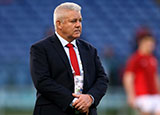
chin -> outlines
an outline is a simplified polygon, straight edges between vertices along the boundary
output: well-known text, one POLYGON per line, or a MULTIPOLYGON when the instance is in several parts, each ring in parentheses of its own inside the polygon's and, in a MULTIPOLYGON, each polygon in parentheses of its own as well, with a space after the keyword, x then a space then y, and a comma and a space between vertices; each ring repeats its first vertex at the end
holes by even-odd
POLYGON ((81 34, 77 34, 72 37, 74 38, 79 38, 81 34))
POLYGON ((75 36, 70 36, 69 39, 71 40, 78 39, 80 36, 81 35, 77 36, 73 35, 75 36))

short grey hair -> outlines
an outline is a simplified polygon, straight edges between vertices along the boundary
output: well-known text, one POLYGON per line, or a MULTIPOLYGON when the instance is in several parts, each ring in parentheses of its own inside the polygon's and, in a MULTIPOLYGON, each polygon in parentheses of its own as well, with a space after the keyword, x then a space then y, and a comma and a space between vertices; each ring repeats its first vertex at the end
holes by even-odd
POLYGON ((63 3, 57 6, 54 11, 53 18, 54 26, 56 31, 56 21, 64 16, 63 12, 62 14, 63 10, 71 10, 79 12, 81 12, 81 6, 78 5, 78 4, 71 2, 67 2, 63 3))

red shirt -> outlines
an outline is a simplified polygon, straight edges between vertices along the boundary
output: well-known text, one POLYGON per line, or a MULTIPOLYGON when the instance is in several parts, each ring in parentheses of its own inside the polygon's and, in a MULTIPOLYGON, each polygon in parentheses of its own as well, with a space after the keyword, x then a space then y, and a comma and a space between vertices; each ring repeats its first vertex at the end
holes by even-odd
POLYGON ((137 52, 135 53, 131 56, 127 62, 126 68, 125 72, 133 72, 134 74, 134 88, 136 95, 137 96, 147 94, 157 94, 158 92, 158 88, 156 84, 156 80, 157 68, 158 64, 156 58, 152 55, 142 55, 137 52))

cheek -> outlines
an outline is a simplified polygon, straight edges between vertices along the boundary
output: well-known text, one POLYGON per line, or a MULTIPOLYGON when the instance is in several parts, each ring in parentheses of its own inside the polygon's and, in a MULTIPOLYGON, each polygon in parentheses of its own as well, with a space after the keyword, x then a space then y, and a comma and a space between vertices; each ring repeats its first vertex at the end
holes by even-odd
POLYGON ((155 48, 155 45, 152 45, 152 50, 156 49, 155 48))
POLYGON ((154 49, 155 45, 154 43, 147 43, 151 46, 149 47, 153 47, 154 49))
POLYGON ((70 34, 71 33, 74 32, 74 27, 75 26, 71 25, 66 28, 70 34))
POLYGON ((63 29, 64 32, 67 33, 71 33, 72 31, 71 27, 69 26, 65 26, 63 29))
POLYGON ((82 30, 82 24, 81 22, 80 27, 82 30))
POLYGON ((82 24, 80 27, 80 30, 82 30, 82 24))
POLYGON ((155 49, 155 45, 153 44, 149 44, 148 47, 150 50, 154 50, 155 49))

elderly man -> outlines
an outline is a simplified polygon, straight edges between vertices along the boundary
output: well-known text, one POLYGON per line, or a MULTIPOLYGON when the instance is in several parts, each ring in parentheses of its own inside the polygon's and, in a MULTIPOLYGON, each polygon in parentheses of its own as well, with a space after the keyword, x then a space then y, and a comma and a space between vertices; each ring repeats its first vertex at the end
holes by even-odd
POLYGON ((82 40, 78 39, 81 34, 82 26, 81 22, 82 20, 81 11, 81 7, 74 3, 70 3, 69 2, 60 4, 54 11, 54 16, 55 34, 32 45, 30 55, 31 55, 30 59, 31 73, 34 84, 37 90, 37 98, 35 107, 34 111, 34 115, 87 115, 85 114, 93 115, 97 115, 96 108, 101 99, 104 95, 106 91, 108 83, 108 79, 105 73, 98 56, 97 57, 97 52, 95 48, 89 44, 82 40))

